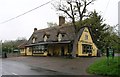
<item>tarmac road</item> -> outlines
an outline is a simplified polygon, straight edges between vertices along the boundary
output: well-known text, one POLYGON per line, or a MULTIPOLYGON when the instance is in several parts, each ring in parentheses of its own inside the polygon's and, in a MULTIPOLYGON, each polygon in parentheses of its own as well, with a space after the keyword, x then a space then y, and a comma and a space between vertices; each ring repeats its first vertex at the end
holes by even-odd
MULTIPOLYGON (((86 67, 90 64, 94 62, 96 59, 100 59, 95 57, 91 58, 82 58, 72 59, 68 59, 53 57, 14 57, 12 58, 6 58, 2 59, 2 62, 0 63, 0 67, 3 67, 1 68, 0 69, 1 70, 3 71, 1 73, 0 71, 0 75, 2 75, 2 77, 105 77, 107 76, 90 75, 85 73, 85 68, 84 70, 83 66, 86 67), (80 73, 79 75, 76 73, 80 73), (74 71, 73 72, 73 73, 70 72, 74 71), (78 65, 80 66, 77 66, 78 65), (45 67, 47 68, 44 68, 45 67)), ((1 60, 1 57, 0 59, 1 60)))
POLYGON ((3 59, 2 62, 2 75, 60 75, 58 74, 63 75, 64 75, 64 73, 58 72, 57 71, 53 71, 41 68, 38 69, 34 67, 32 67, 24 63, 19 62, 15 61, 11 61, 6 59, 3 59))

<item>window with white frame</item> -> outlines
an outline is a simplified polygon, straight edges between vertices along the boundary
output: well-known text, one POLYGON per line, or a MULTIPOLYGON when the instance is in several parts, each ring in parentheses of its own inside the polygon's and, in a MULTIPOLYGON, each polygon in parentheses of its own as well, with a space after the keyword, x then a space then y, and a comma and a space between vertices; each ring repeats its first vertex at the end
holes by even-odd
POLYGON ((44 38, 44 42, 48 41, 47 40, 47 36, 45 34, 44 38))
POLYGON ((39 45, 31 47, 33 48, 32 51, 33 49, 33 53, 43 53, 47 51, 47 45, 39 45))
POLYGON ((61 41, 62 39, 62 34, 58 34, 58 41, 61 41))
POLYGON ((35 43, 36 39, 37 38, 33 38, 32 41, 32 43, 35 43))

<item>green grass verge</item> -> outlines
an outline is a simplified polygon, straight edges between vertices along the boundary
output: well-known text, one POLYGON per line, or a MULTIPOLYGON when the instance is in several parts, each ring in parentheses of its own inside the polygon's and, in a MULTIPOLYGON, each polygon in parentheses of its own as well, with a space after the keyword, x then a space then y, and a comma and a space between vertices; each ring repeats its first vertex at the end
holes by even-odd
POLYGON ((120 69, 120 57, 114 57, 114 58, 113 60, 110 56, 109 61, 109 65, 107 61, 108 61, 107 57, 102 57, 101 59, 96 61, 91 65, 88 67, 87 72, 92 74, 101 75, 107 76, 120 77, 120 73, 119 75, 120 69))

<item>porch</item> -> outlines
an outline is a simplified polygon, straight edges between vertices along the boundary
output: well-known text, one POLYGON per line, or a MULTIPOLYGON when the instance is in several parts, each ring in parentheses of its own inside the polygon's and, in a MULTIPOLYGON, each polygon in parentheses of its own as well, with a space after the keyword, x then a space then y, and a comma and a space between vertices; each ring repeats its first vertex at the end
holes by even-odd
POLYGON ((31 55, 34 56, 66 56, 70 54, 72 50, 72 48, 71 41, 64 41, 60 42, 41 42, 41 43, 26 45, 28 46, 26 47, 30 49, 27 51, 31 51, 31 55))

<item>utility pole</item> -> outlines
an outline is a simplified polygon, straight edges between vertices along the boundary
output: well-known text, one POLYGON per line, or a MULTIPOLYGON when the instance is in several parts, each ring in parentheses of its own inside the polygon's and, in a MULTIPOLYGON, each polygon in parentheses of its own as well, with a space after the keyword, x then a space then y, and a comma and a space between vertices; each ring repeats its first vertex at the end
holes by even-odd
POLYGON ((2 56, 2 40, 0 40, 0 76, 2 76, 2 68, 1 70, 2 66, 2 58, 1 60, 2 56))
POLYGON ((118 34, 120 38, 120 0, 118 3, 118 34))
POLYGON ((0 40, 0 56, 2 56, 2 40, 0 40))
POLYGON ((118 32, 117 30, 119 38, 120 38, 120 24, 117 24, 118 28, 118 32))

